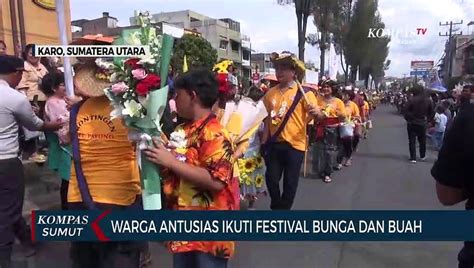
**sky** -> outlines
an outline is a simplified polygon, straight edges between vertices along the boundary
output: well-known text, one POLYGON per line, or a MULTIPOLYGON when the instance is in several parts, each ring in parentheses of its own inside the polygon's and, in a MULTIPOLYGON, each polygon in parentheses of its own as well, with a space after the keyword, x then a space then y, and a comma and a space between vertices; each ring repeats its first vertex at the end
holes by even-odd
MULTIPOLYGON (((151 14, 189 9, 213 18, 231 18, 241 23, 241 33, 250 37, 253 51, 258 52, 273 52, 290 51, 297 54, 297 24, 293 6, 279 6, 275 0, 159 0, 71 0, 71 15, 73 20, 80 19, 93 19, 102 16, 102 12, 108 12, 119 20, 119 26, 129 25, 129 18, 134 15, 134 10, 143 11, 150 11, 151 14)), ((396 34, 392 37, 388 59, 392 60, 390 67, 385 75, 401 77, 410 73, 410 60, 433 60, 436 64, 442 56, 447 37, 440 37, 439 33, 445 34, 450 28, 439 25, 448 21, 459 22, 463 19, 463 25, 456 26, 466 34, 468 30, 467 23, 474 20, 474 0, 379 0, 379 11, 387 29, 397 34, 403 38, 397 38, 396 34), (412 36, 408 39, 403 37, 412 32, 415 33, 417 28, 426 28, 426 33, 422 35, 412 36)), ((305 60, 315 62, 319 67, 319 49, 306 44, 305 60)), ((308 21, 307 34, 317 33, 311 17, 308 21)), ((337 67, 342 74, 339 61, 337 61, 337 67)), ((474 33, 474 24, 469 30, 474 33)))

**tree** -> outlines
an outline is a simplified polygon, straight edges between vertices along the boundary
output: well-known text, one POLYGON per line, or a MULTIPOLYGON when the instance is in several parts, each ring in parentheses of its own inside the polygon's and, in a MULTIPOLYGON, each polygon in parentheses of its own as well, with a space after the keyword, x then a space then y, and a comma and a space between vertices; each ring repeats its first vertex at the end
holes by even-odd
POLYGON ((283 5, 294 4, 295 8, 296 18, 297 16, 298 39, 298 56, 301 61, 304 62, 305 45, 306 39, 306 35, 307 23, 309 16, 311 12, 312 3, 315 1, 311 0, 277 0, 278 4, 283 5))
POLYGON ((326 51, 334 41, 333 38, 335 33, 339 32, 341 17, 343 13, 341 10, 344 10, 344 0, 315 0, 311 9, 312 14, 314 19, 314 24, 317 28, 319 32, 319 35, 313 35, 308 38, 308 42, 313 45, 318 45, 320 49, 320 64, 321 76, 323 75, 325 68, 325 55, 326 51))
POLYGON ((211 69, 217 61, 218 57, 217 52, 206 39, 195 35, 189 34, 185 34, 182 38, 177 40, 175 44, 174 54, 171 60, 171 63, 177 73, 182 73, 183 67, 183 63, 184 55, 186 55, 187 63, 190 70, 197 67, 201 67, 211 69))
POLYGON ((369 77, 372 77, 377 88, 391 62, 386 60, 388 54, 390 37, 372 38, 368 38, 369 28, 386 28, 377 10, 378 0, 358 0, 355 5, 354 12, 349 24, 349 29, 343 43, 345 59, 350 66, 350 79, 354 84, 358 72, 365 82, 366 87, 368 87, 369 77))

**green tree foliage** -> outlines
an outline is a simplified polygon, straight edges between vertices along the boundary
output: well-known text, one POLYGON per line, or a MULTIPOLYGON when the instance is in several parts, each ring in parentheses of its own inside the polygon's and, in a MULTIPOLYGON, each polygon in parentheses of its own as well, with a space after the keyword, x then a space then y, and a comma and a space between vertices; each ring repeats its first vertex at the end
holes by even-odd
POLYGON ((171 64, 178 73, 182 73, 183 67, 183 63, 184 55, 186 55, 189 70, 197 67, 201 67, 211 69, 217 61, 218 57, 217 52, 206 39, 195 35, 189 34, 185 34, 181 39, 177 40, 175 44, 175 48, 173 56, 171 60, 171 64))
POLYGON ((298 56, 300 60, 304 62, 304 57, 306 37, 307 22, 310 15, 312 7, 314 3, 314 0, 277 0, 277 4, 284 5, 294 4, 297 19, 298 35, 298 56))
POLYGON ((369 77, 372 77, 376 86, 379 84, 390 64, 386 59, 388 55, 390 38, 389 37, 375 38, 368 38, 369 28, 386 28, 378 12, 378 0, 358 0, 355 5, 353 16, 351 18, 348 31, 343 43, 344 51, 344 55, 347 62, 351 67, 351 81, 355 82, 358 70, 361 76, 365 81, 366 88, 368 85, 369 77))

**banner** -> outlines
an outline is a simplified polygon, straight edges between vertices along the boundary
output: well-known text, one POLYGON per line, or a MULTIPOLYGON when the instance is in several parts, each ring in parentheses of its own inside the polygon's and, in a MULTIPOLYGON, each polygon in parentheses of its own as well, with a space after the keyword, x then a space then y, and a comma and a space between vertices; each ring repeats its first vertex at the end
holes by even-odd
POLYGON ((474 211, 140 211, 136 210, 118 211, 32 211, 32 239, 38 241, 130 241, 134 240, 149 241, 198 241, 203 240, 234 241, 455 241, 474 240, 474 211))

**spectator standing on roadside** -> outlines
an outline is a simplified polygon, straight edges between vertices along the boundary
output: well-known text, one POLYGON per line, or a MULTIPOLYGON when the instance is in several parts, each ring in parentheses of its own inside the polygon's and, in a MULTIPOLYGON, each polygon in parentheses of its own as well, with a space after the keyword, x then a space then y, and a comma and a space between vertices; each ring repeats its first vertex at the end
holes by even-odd
POLYGON ((416 140, 417 138, 419 143, 420 149, 419 147, 420 158, 423 162, 426 158, 426 133, 427 123, 433 118, 434 114, 434 110, 433 105, 430 99, 425 95, 423 87, 417 85, 411 89, 413 96, 408 102, 406 106, 405 114, 405 118, 407 122, 407 128, 409 143, 409 147, 410 157, 409 161, 412 163, 416 163, 416 140))
POLYGON ((24 197, 24 181, 23 166, 21 160, 18 158, 19 152, 18 132, 21 125, 30 130, 52 130, 54 131, 60 128, 61 124, 57 122, 46 123, 36 116, 28 100, 25 96, 14 89, 21 80, 24 69, 24 64, 22 60, 14 56, 0 56, 0 90, 2 94, 0 101, 0 147, 0 267, 5 268, 11 267, 11 256, 13 244, 16 236, 22 241, 26 242, 30 239, 29 234, 24 234, 29 230, 22 216, 23 203, 24 197))

